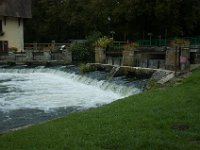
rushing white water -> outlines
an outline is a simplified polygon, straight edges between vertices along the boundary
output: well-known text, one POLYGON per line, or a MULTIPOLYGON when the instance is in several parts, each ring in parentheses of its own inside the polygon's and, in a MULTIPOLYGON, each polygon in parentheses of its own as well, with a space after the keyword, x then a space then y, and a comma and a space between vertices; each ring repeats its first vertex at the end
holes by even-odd
POLYGON ((4 112, 21 109, 38 109, 47 111, 65 107, 79 107, 86 108, 95 107, 99 105, 110 103, 115 100, 128 96, 132 94, 140 93, 142 90, 132 87, 132 88, 112 83, 105 81, 100 81, 83 76, 72 73, 68 73, 64 71, 54 69, 40 68, 34 69, 0 69, 0 111, 4 111, 4 112))

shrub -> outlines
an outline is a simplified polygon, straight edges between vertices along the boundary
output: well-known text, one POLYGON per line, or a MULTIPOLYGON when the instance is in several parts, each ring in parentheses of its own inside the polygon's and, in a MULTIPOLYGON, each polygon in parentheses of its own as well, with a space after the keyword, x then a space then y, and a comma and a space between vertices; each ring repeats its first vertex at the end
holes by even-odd
POLYGON ((147 90, 149 90, 156 87, 156 85, 157 85, 155 80, 150 80, 147 82, 146 89, 147 90))
POLYGON ((102 36, 101 32, 95 31, 93 32, 92 32, 87 36, 86 37, 86 46, 87 44, 90 48, 91 47, 95 48, 95 42, 102 36))
POLYGON ((70 49, 72 52, 73 61, 80 62, 85 62, 83 63, 90 62, 94 62, 95 56, 95 43, 99 38, 101 35, 101 33, 99 32, 92 32, 87 36, 86 37, 86 41, 82 43, 72 43, 70 47, 70 49))
POLYGON ((105 36, 101 38, 100 38, 97 40, 95 45, 97 46, 95 47, 102 48, 106 48, 112 43, 112 39, 111 39, 106 36, 105 36))
POLYGON ((136 43, 128 43, 124 45, 123 44, 123 49, 126 50, 132 50, 139 47, 140 46, 136 43))
POLYGON ((72 52, 73 61, 80 61, 84 62, 88 60, 89 57, 90 59, 90 53, 88 51, 86 45, 85 47, 85 43, 72 43, 70 47, 70 49, 72 52))
POLYGON ((86 64, 81 64, 80 67, 80 72, 84 74, 90 72, 92 72, 96 70, 95 68, 86 64))

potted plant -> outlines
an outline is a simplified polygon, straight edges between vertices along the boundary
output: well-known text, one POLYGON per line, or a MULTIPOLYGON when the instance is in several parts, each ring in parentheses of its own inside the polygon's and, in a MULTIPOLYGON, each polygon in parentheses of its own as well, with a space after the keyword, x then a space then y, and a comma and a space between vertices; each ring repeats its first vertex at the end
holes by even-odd
POLYGON ((125 66, 134 66, 134 51, 138 46, 138 44, 136 43, 128 43, 124 45, 123 46, 123 52, 122 65, 125 66))
POLYGON ((170 43, 170 47, 174 48, 177 47, 185 47, 190 45, 190 41, 185 39, 175 38, 177 39, 172 40, 170 43))
POLYGON ((96 49, 98 49, 105 50, 112 42, 112 40, 106 36, 103 37, 98 39, 95 44, 96 49))
POLYGON ((106 50, 112 42, 113 41, 109 38, 105 36, 103 37, 98 39, 95 43, 95 62, 98 63, 105 63, 106 61, 106 54, 105 52, 106 50))
POLYGON ((136 43, 128 43, 124 45, 123 44, 123 49, 126 51, 135 51, 133 50, 139 47, 140 46, 136 43))

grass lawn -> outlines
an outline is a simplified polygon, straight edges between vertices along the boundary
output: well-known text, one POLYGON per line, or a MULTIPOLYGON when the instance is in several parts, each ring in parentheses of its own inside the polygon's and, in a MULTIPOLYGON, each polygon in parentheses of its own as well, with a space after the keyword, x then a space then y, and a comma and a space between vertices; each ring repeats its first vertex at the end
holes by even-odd
POLYGON ((74 113, 62 118, 51 121, 25 129, 5 134, 0 135, 0 150, 49 150, 53 149, 58 150, 74 150, 78 149, 90 150, 103 149, 108 150, 121 149, 123 150, 128 149, 140 150, 144 149, 159 150, 171 150, 169 149, 191 150, 200 149, 200 68, 194 71, 192 76, 185 80, 179 86, 169 87, 162 89, 154 89, 148 92, 123 99, 96 109, 92 109, 82 112, 74 113))

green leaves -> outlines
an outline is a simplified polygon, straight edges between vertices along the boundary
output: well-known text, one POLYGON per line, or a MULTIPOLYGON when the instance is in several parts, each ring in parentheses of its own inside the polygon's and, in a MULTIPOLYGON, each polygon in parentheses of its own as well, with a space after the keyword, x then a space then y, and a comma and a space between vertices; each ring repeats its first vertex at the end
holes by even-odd
POLYGON ((81 42, 76 42, 72 43, 70 48, 72 52, 73 56, 73 61, 78 62, 94 62, 95 56, 95 42, 101 37, 101 33, 99 32, 91 32, 87 37, 86 35, 86 40, 81 42))
POLYGON ((68 39, 78 39, 85 38, 85 36, 92 31, 99 31, 105 35, 111 36, 110 31, 115 31, 115 40, 127 40, 148 38, 147 33, 154 33, 155 38, 160 35, 163 37, 166 36, 181 36, 200 35, 200 30, 199 26, 200 22, 200 0, 150 0, 55 0, 57 1, 49 0, 33 0, 33 19, 28 20, 26 23, 25 33, 26 41, 32 42, 36 40, 42 42, 54 40, 61 42, 64 42, 68 39))
POLYGON ((112 42, 113 41, 109 38, 105 36, 101 38, 99 38, 96 42, 96 47, 101 48, 107 48, 112 42))

